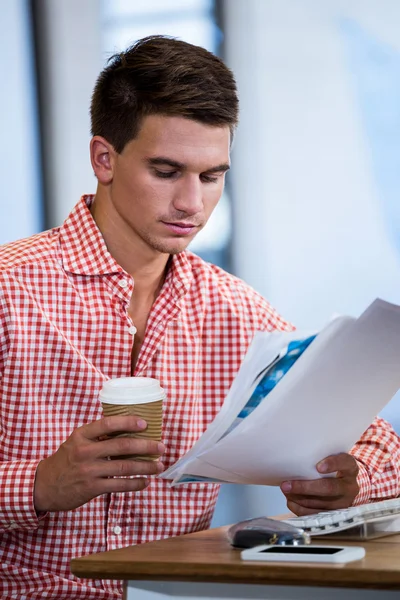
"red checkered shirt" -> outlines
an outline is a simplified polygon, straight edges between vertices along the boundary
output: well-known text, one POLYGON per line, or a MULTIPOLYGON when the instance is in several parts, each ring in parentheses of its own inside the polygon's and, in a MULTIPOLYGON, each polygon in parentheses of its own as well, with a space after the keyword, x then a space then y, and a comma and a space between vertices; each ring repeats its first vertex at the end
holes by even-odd
MULTIPOLYGON (((73 600, 120 599, 122 582, 78 579, 70 573, 70 560, 75 557, 208 528, 219 491, 216 485, 201 483, 171 489, 166 481, 154 478, 151 485, 142 492, 99 496, 76 510, 37 516, 32 500, 36 468, 41 459, 53 454, 74 429, 102 417, 98 394, 105 379, 130 375, 134 328, 127 311, 134 284, 132 277, 118 265, 108 251, 88 208, 93 197, 89 196, 82 199, 61 227, 0 248, 0 553, 1 557, 0 598, 73 600)), ((240 280, 207 263, 188 251, 174 256, 163 287, 150 313, 144 342, 133 375, 156 377, 167 391, 164 418, 165 463, 167 467, 188 451, 218 412, 256 330, 291 329, 264 299, 240 280)), ((398 495, 399 440, 384 421, 376 421, 353 450, 360 463, 358 502, 398 495)))

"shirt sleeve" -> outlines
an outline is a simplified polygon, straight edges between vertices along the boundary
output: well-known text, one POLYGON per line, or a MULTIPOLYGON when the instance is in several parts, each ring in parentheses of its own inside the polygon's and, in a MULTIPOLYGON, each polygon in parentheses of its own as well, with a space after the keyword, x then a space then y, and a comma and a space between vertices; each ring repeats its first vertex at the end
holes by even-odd
POLYGON ((398 497, 400 493, 400 439, 388 422, 381 418, 376 418, 350 452, 357 460, 359 468, 358 478, 359 492, 353 504, 355 505, 398 497))
MULTIPOLYGON (((38 527, 39 519, 34 506, 34 487, 37 467, 40 460, 0 461, 0 532, 16 529, 33 529, 38 527)), ((7 310, 0 294, 0 380, 3 375, 10 340, 8 327, 6 326, 7 318, 7 310)))
POLYGON ((45 516, 45 512, 39 517, 35 509, 33 500, 34 496, 34 488, 36 472, 39 461, 29 461, 7 462, 0 463, 0 532, 4 532, 16 529, 37 529, 41 517, 45 516))

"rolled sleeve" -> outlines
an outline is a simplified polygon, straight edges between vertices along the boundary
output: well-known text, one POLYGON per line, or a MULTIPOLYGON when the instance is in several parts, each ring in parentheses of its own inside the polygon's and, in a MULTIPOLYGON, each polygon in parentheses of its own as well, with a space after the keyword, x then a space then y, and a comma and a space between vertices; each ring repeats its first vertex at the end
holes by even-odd
POLYGON ((357 481, 359 488, 359 492, 354 501, 352 505, 360 505, 369 502, 371 495, 372 488, 370 478, 366 467, 361 462, 357 461, 359 467, 359 471, 357 477, 357 481))
POLYGON ((358 482, 360 490, 353 504, 360 504, 398 497, 400 493, 400 439, 388 422, 380 418, 376 418, 350 452, 356 459, 359 465, 358 482))

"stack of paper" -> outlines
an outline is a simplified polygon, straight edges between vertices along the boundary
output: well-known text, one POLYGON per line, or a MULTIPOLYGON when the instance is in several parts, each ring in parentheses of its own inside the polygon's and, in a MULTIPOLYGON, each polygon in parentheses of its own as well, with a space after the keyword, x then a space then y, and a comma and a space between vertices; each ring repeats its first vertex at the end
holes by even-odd
POLYGON ((317 336, 298 332, 257 332, 218 415, 188 453, 160 476, 172 480, 172 485, 201 481, 278 485, 284 480, 304 478, 314 479, 322 476, 316 471, 316 464, 328 455, 349 451, 376 416, 389 401, 400 387, 400 307, 377 298, 359 318, 339 317, 330 322, 317 336))

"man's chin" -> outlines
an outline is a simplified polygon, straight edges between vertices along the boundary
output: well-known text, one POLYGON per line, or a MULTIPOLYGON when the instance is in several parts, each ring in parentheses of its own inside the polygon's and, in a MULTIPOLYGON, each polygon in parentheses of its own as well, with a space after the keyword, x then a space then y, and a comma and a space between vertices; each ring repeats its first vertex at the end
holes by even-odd
POLYGON ((187 248, 191 240, 185 240, 178 243, 177 241, 173 242, 172 241, 163 243, 162 242, 153 244, 153 248, 154 248, 160 252, 166 254, 174 255, 178 254, 183 251, 187 248))
POLYGON ((178 254, 186 250, 188 245, 189 244, 186 244, 179 247, 174 247, 170 248, 169 253, 169 254, 174 255, 178 254))

